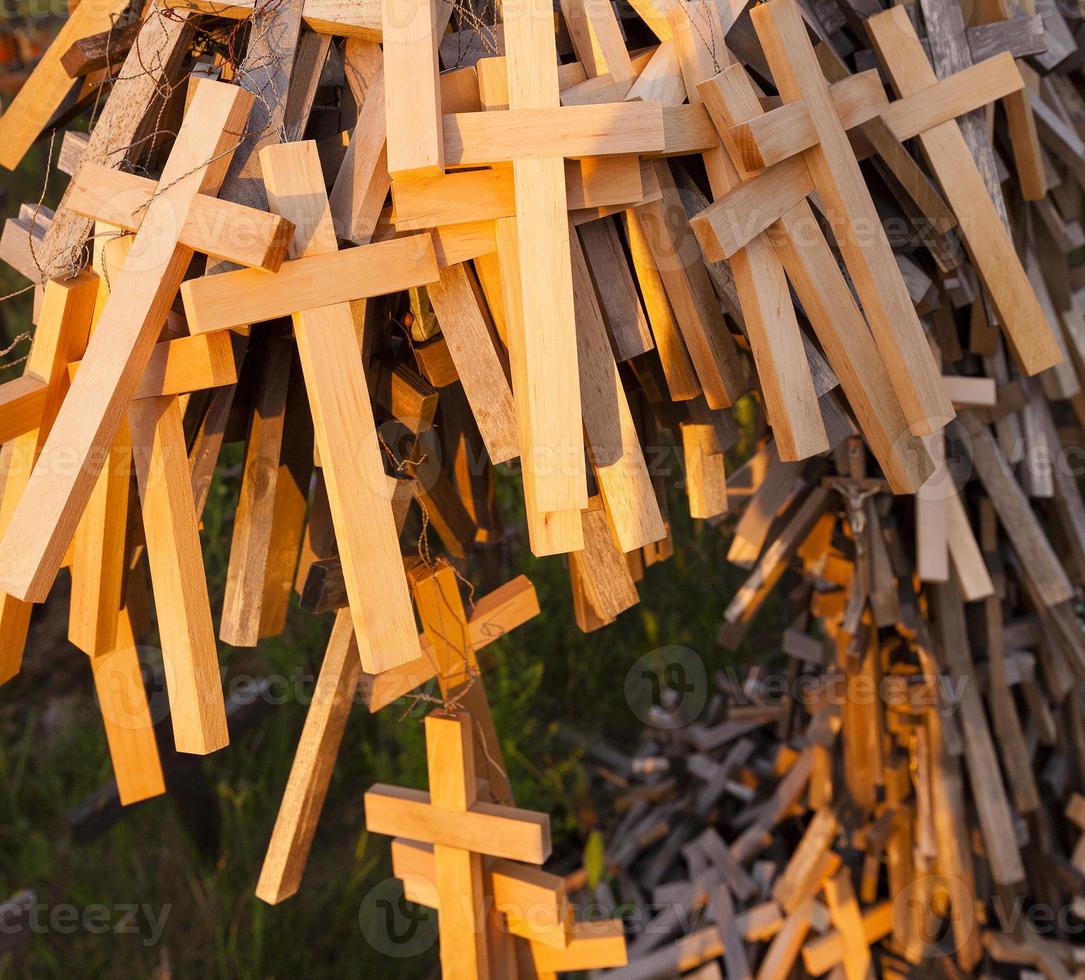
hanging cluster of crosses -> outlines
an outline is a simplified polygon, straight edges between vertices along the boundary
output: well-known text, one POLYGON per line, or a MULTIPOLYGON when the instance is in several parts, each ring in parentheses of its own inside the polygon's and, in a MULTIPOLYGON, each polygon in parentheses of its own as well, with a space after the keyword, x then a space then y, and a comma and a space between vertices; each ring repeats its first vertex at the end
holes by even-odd
MULTIPOLYGON (((515 808, 476 653, 538 612, 534 589, 522 575, 465 609, 456 567, 446 559, 404 558, 399 544, 412 494, 419 497, 454 559, 465 556, 439 482, 420 480, 424 458, 397 459, 374 413, 370 364, 380 296, 424 290, 483 450, 493 465, 519 458, 529 545, 537 556, 569 554, 580 620, 600 626, 636 600, 630 556, 662 551, 670 535, 623 372, 669 393, 678 413, 691 515, 708 519, 725 513, 729 408, 756 386, 782 464, 824 454, 858 429, 883 473, 834 486, 857 515, 866 489, 918 495, 921 579, 944 580, 951 560, 970 600, 994 594, 964 508, 943 463, 942 433, 958 409, 988 395, 941 371, 859 165, 872 157, 899 186, 933 259, 954 267, 946 232, 956 227, 982 285, 988 327, 1000 326, 1018 369, 1072 398, 1076 382, 1031 270, 1015 248, 993 158, 976 150, 976 110, 1003 101, 1025 198, 1047 193, 1036 125, 1056 126, 1028 90, 1028 73, 1006 49, 937 77, 904 5, 871 16, 864 25, 897 98, 888 98, 877 68, 852 75, 825 45, 814 46, 798 0, 769 0, 750 12, 773 97, 725 46, 739 11, 705 0, 632 4, 660 42, 644 54, 629 53, 610 3, 561 1, 575 62, 559 63, 551 0, 505 5, 497 54, 442 73, 439 52, 454 8, 442 0, 231 2, 175 0, 128 24, 125 0, 82 1, 0 121, 0 163, 14 168, 73 93, 81 106, 115 65, 86 40, 123 25, 132 50, 45 235, 26 233, 41 286, 34 344, 21 377, 0 387, 5 472, 0 494, 0 684, 19 673, 33 603, 44 603, 62 566, 71 569, 70 639, 90 656, 124 803, 165 791, 136 649, 153 599, 176 749, 205 755, 230 740, 199 527, 237 393, 242 356, 259 359, 219 637, 240 646, 282 631, 291 591, 315 569, 337 575, 336 619, 257 891, 273 903, 297 891, 351 705, 359 688, 373 712, 437 679, 440 708, 425 718, 430 793, 376 786, 365 795, 368 828, 394 837, 393 863, 410 899, 438 910, 445 978, 539 975, 623 964, 626 950, 619 922, 576 922, 561 879, 540 870, 550 851, 547 817, 515 808), (183 119, 153 178, 122 169, 157 132, 143 112, 189 47, 191 23, 201 16, 255 21, 238 81, 195 79, 172 102, 183 119), (355 125, 339 145, 304 138, 333 34, 342 36, 355 125), (699 156, 711 195, 677 183, 666 157, 699 156), (713 271, 727 259, 741 344, 726 327, 713 271), (902 146, 916 138, 940 193, 902 146), (186 422, 197 392, 207 400, 194 431, 186 422), (661 376, 635 360, 655 348, 661 376), (152 597, 133 568, 146 557, 152 597), (820 346, 803 336, 800 309, 820 346)), ((822 487, 783 533, 788 540, 726 609, 728 625, 742 625, 827 505, 822 487)), ((974 462, 984 481, 999 481, 998 450, 986 428, 967 418, 974 462)), ((1053 570, 1044 600, 1063 616, 1074 592, 1053 570)), ((425 397, 393 375, 387 395, 426 413, 425 397)), ((1012 493, 999 498, 1010 537, 1022 506, 1012 493)), ((392 413, 423 444, 424 417, 392 413)), ((993 371, 1008 377, 1007 358, 996 345, 993 371)))

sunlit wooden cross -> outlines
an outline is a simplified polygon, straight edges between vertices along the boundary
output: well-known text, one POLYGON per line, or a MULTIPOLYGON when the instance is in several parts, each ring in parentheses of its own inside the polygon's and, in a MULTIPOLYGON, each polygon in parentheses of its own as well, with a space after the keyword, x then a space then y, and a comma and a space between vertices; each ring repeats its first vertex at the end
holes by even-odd
MULTIPOLYGON (((113 279, 112 287, 82 361, 0 543, 1 588, 20 599, 42 602, 48 593, 129 404, 139 384, 195 248, 203 248, 187 224, 202 197, 216 192, 242 133, 253 96, 234 86, 205 81, 199 83, 154 195, 145 208, 125 264, 113 279)), ((241 209, 236 215, 250 216, 250 209, 241 209)), ((267 230, 267 214, 258 219, 267 230)))
POLYGON ((921 326, 858 165, 829 86, 822 73, 795 0, 773 0, 753 11, 755 24, 784 104, 778 111, 798 114, 789 103, 800 101, 810 143, 792 174, 802 184, 804 176, 816 189, 852 279, 877 346, 910 427, 916 435, 940 429, 955 414, 945 394, 921 326))
MULTIPOLYGON (((710 224, 721 253, 727 254, 752 231, 761 230, 813 190, 817 190, 834 232, 871 227, 869 241, 844 232, 841 249, 868 315, 871 309, 863 290, 876 281, 865 273, 890 279, 885 255, 870 244, 885 239, 860 176, 844 130, 856 122, 830 103, 829 90, 793 0, 776 0, 757 9, 753 17, 786 104, 767 113, 748 105, 745 117, 731 115, 725 140, 742 169, 755 176, 730 198, 719 201, 705 212, 699 230, 710 224), (772 202, 757 221, 741 222, 739 208, 754 202, 772 202)), ((966 244, 988 289, 1024 370, 1032 375, 1060 361, 1061 351, 955 121, 958 116, 1020 91, 1024 83, 1010 53, 1002 53, 939 81, 928 63, 912 26, 891 11, 867 21, 870 32, 902 97, 881 107, 878 113, 895 139, 902 141, 918 136, 949 203, 957 217, 966 244)), ((871 315, 871 326, 884 354, 884 322, 871 315)), ((887 357, 894 385, 908 383, 887 357)), ((870 118, 869 107, 860 106, 859 121, 870 118)), ((925 433, 910 414, 913 431, 925 433)))
POLYGON ((393 182, 434 175, 449 167, 511 162, 516 216, 497 219, 497 242, 508 324, 510 360, 520 428, 520 447, 532 550, 538 555, 575 550, 584 546, 579 514, 587 505, 582 409, 578 380, 574 295, 568 229, 564 158, 662 151, 665 142, 661 106, 652 102, 560 107, 552 6, 540 0, 508 7, 503 18, 508 100, 484 92, 483 104, 490 111, 442 115, 436 48, 434 3, 411 0, 385 0, 383 24, 388 160, 393 182))
MULTIPOLYGON (((1042 372, 1064 358, 1062 350, 1024 269, 1013 242, 959 126, 955 116, 936 125, 928 125, 916 133, 931 168, 956 215, 965 244, 988 291, 1021 367, 1030 375, 1042 372)), ((893 8, 867 20, 867 30, 900 100, 937 99, 938 93, 964 73, 938 80, 913 25, 904 12, 893 8)), ((998 59, 1015 64, 1007 54, 998 59)))
MULTIPOLYGON (((441 560, 433 570, 412 569, 410 576, 423 622, 438 621, 434 611, 436 601, 450 608, 441 614, 445 627, 427 627, 420 640, 422 654, 416 661, 375 675, 362 671, 348 608, 339 609, 296 753, 256 891, 259 898, 273 905, 292 896, 299 886, 351 706, 359 688, 371 712, 375 712, 441 675, 441 662, 449 662, 452 673, 441 686, 444 694, 462 693, 448 683, 462 676, 464 655, 470 665, 477 664, 477 652, 538 614, 539 606, 534 587, 523 574, 476 600, 465 630, 457 616, 463 608, 454 571, 441 560), (457 635, 467 645, 466 652, 447 649, 457 635), (434 640, 430 629, 441 629, 444 639, 434 640)), ((494 800, 506 800, 511 797, 496 738, 486 746, 486 777, 494 800)), ((473 676, 472 690, 464 697, 480 720, 488 721, 490 714, 480 676, 473 676)))
MULTIPOLYGON (((495 931, 491 929, 492 949, 496 959, 507 964, 504 974, 495 968, 490 976, 530 976, 532 968, 538 980, 546 980, 559 973, 624 966, 628 958, 622 920, 576 921, 563 878, 529 865, 504 859, 487 859, 484 863, 486 895, 498 920, 495 931), (511 947, 503 939, 515 936, 511 947)), ((398 838, 392 842, 393 873, 402 881, 406 900, 440 911, 441 897, 436 886, 436 873, 432 846, 398 838)))
POLYGON ((420 653, 408 587, 404 575, 378 436, 350 304, 353 300, 382 295, 437 280, 439 272, 430 235, 416 235, 339 251, 315 143, 311 141, 266 147, 260 155, 270 207, 297 226, 290 259, 273 275, 248 268, 188 281, 181 290, 191 333, 196 334, 287 316, 292 318, 356 634, 364 668, 372 673, 419 659, 420 653))
MULTIPOLYGON (((805 197, 813 188, 802 160, 785 161, 749 181, 739 180, 733 173, 746 171, 730 137, 735 112, 743 120, 761 110, 756 94, 741 65, 731 64, 712 78, 709 64, 703 64, 698 71, 688 70, 688 87, 698 93, 718 134, 708 170, 724 176, 717 180, 716 201, 690 222, 708 260, 735 257, 755 246, 758 266, 773 273, 762 277, 767 283, 786 273, 850 402, 868 442, 896 492, 915 492, 933 466, 920 440, 912 434, 872 336, 805 197), (736 164, 727 172, 724 162, 728 156, 719 145, 721 139, 736 164), (769 193, 760 194, 755 185, 762 180, 769 193)), ((867 105, 880 95, 880 85, 870 73, 833 86, 830 93, 839 112, 853 125, 869 118, 874 110, 867 105)), ((693 49, 685 61, 693 61, 700 51, 697 30, 683 45, 693 49)), ((675 31, 676 43, 691 30, 675 31)), ((689 6, 690 17, 697 16, 697 6, 689 6)))
POLYGON ((491 959, 486 933, 485 883, 482 864, 486 856, 541 866, 551 852, 548 815, 479 801, 474 762, 472 719, 467 712, 428 715, 425 720, 430 793, 376 784, 364 794, 367 830, 433 845, 434 881, 439 901, 439 927, 442 973, 446 980, 482 980, 491 976, 491 959))

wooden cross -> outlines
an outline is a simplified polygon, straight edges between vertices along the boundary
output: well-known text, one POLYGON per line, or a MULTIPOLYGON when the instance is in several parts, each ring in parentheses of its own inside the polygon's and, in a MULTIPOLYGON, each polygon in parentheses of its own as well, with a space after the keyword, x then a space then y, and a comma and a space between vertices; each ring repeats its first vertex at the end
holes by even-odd
POLYGON ((158 184, 158 194, 146 209, 127 262, 114 281, 113 288, 75 380, 59 412, 0 545, 1 586, 16 597, 32 601, 44 601, 103 464, 103 448, 110 446, 152 351, 193 252, 180 242, 180 234, 198 194, 216 191, 247 118, 253 97, 238 87, 201 80, 158 184))
MULTIPOLYGON (((1025 84, 1011 55, 1004 52, 939 80, 931 68, 911 22, 893 10, 870 19, 866 25, 900 96, 896 101, 880 106, 878 115, 899 142, 917 136, 958 220, 964 240, 988 289, 1024 369, 1032 375, 1060 361, 1061 352, 979 170, 954 120, 995 100, 1019 97, 1025 84)), ((765 200, 776 189, 784 192, 773 208, 784 207, 807 187, 818 188, 818 170, 809 166, 805 175, 792 158, 799 153, 808 163, 820 134, 810 102, 792 94, 784 105, 767 113, 736 119, 729 131, 732 145, 749 174, 764 166, 788 163, 786 168, 766 170, 745 188, 749 199, 765 200)), ((877 104, 862 98, 850 108, 836 102, 838 122, 845 130, 868 121, 877 104)), ((801 23, 783 22, 775 29, 775 19, 759 13, 757 19, 768 33, 783 31, 792 43, 801 38, 809 48, 801 23)), ((726 252, 727 225, 737 198, 710 216, 726 252)), ((825 112, 821 124, 832 122, 825 112)))
MULTIPOLYGON (((874 453, 895 492, 915 492, 934 467, 920 440, 909 432, 909 425, 882 357, 805 196, 814 189, 804 164, 797 157, 772 166, 734 188, 690 222, 709 259, 735 254, 740 246, 767 232, 847 397, 874 453), (779 193, 775 184, 765 196, 749 189, 772 180, 782 181, 801 192, 795 194, 779 193), (730 226, 731 213, 724 210, 737 200, 743 201, 741 224, 730 226), (742 235, 728 235, 730 227, 742 228, 742 235)), ((741 65, 732 65, 698 86, 713 121, 740 170, 743 162, 731 137, 737 120, 754 120, 762 111, 753 86, 741 65)), ((853 104, 848 91, 836 87, 839 105, 853 104)))
POLYGON ((434 12, 430 4, 388 4, 388 8, 415 15, 387 18, 384 25, 388 151, 392 175, 431 175, 446 166, 511 162, 515 216, 497 218, 497 233, 513 381, 520 426, 520 446, 532 548, 538 555, 573 550, 584 545, 578 515, 587 503, 582 409, 578 380, 574 284, 570 254, 564 157, 662 150, 664 142, 659 104, 560 107, 552 10, 529 6, 504 11, 505 79, 483 93, 482 103, 491 111, 442 115, 435 61, 434 12), (422 75, 425 98, 412 98, 422 75), (516 228, 529 226, 531 235, 519 235, 516 228))
MULTIPOLYGON (((961 233, 1021 365, 1028 375, 1040 373, 1063 359, 1061 348, 1026 274, 1013 243, 956 120, 948 120, 917 133, 929 163, 959 221, 961 233)), ((938 81, 910 20, 895 8, 869 19, 867 29, 898 94, 903 98, 920 96, 936 85, 944 86, 957 76, 938 81)))
POLYGON ((817 190, 893 385, 914 434, 924 434, 939 429, 955 415, 945 394, 922 329, 839 116, 795 0, 774 0, 750 12, 782 98, 787 103, 803 101, 817 141, 802 153, 802 159, 817 190))
POLYGON ((433 845, 434 878, 441 911, 439 921, 442 973, 446 980, 473 980, 490 977, 491 963, 486 934, 484 856, 541 865, 550 854, 549 818, 544 814, 479 801, 473 754, 472 717, 464 711, 453 714, 429 714, 425 720, 430 793, 377 784, 365 793, 366 824, 369 832, 397 836, 433 845))
MULTIPOLYGON (((379 674, 362 673, 347 607, 338 612, 255 894, 270 905, 280 903, 298 890, 351 705, 359 685, 371 712, 377 711, 439 675, 439 650, 448 658, 454 672, 462 667, 459 652, 447 650, 459 624, 449 612, 442 639, 424 633, 419 642, 424 652, 418 660, 379 674)), ((524 623, 540 611, 532 582, 521 575, 478 600, 466 627, 467 658, 473 665, 477 651, 524 623)), ((416 569, 411 576, 416 593, 427 593, 427 602, 437 598, 433 591, 440 590, 440 601, 461 606, 453 570, 442 561, 432 573, 433 585, 427 590, 427 577, 416 569)), ((506 799, 509 793, 502 765, 488 770, 489 785, 506 799)), ((473 706, 485 703, 484 687, 477 675, 469 697, 473 706)), ((500 748, 495 739, 485 750, 492 757, 499 757, 500 748)), ((490 718, 487 704, 480 718, 490 718)), ((419 603, 423 618, 429 615, 419 603)), ((443 691, 454 693, 456 689, 444 687, 443 691)))
POLYGON ((261 157, 270 205, 298 226, 290 258, 274 276, 249 268, 189 281, 182 290, 191 333, 200 333, 288 315, 292 316, 355 627, 364 668, 373 673, 419 659, 418 642, 390 504, 386 494, 385 472, 350 304, 351 300, 384 294, 438 279, 439 273, 430 236, 421 235, 339 251, 315 145, 312 141, 264 148, 261 157))

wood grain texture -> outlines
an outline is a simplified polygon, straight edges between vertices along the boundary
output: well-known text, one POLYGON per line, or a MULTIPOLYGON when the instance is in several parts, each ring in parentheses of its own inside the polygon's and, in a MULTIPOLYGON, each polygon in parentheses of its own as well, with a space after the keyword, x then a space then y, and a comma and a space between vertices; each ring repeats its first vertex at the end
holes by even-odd
POLYGON ((939 429, 955 414, 944 393, 930 351, 854 155, 834 107, 795 0, 774 0, 753 10, 752 17, 784 101, 804 101, 817 128, 819 143, 802 154, 842 253, 895 390, 913 433, 921 434, 939 429))
POLYGON ((112 293, 83 360, 83 365, 66 399, 0 547, 3 588, 23 598, 41 601, 48 592, 103 462, 97 450, 110 444, 147 361, 192 253, 175 241, 176 228, 197 194, 217 189, 251 105, 251 95, 222 83, 201 82, 160 181, 162 192, 149 207, 126 264, 114 280, 112 293))
POLYGON ((270 904, 277 904, 295 894, 298 890, 358 683, 360 664, 349 608, 338 611, 307 714, 256 888, 256 896, 270 904))
MULTIPOLYGON (((283 263, 293 231, 292 225, 281 217, 203 194, 194 198, 187 217, 178 234, 179 243, 193 250, 237 264, 276 272, 283 263)), ((155 194, 156 184, 153 180, 111 169, 103 164, 87 163, 70 182, 66 204, 75 213, 131 231, 137 231, 155 194)))
POLYGON ((492 463, 504 462, 518 455, 516 409, 502 356, 503 352, 484 299, 473 273, 463 264, 441 270, 440 280, 428 286, 427 292, 435 313, 492 463))
POLYGON ((188 280, 180 288, 190 331, 195 334, 222 330, 290 315, 295 312, 390 293, 435 281, 440 277, 431 237, 425 233, 346 249, 340 252, 314 253, 298 258, 289 258, 275 274, 255 269, 241 269, 217 275, 188 280))
MULTIPOLYGON (((403 573, 398 537, 387 492, 382 457, 349 303, 337 303, 294 313, 294 327, 344 573, 362 665, 370 673, 416 659, 420 652, 408 587, 403 573)), ((291 254, 312 256, 336 252, 336 239, 314 142, 267 147, 260 154, 271 209, 286 215, 298 228, 291 254)))
POLYGON ((181 413, 177 397, 167 396, 133 402, 129 410, 133 452, 142 505, 143 522, 175 743, 178 751, 204 755, 226 746, 229 741, 216 644, 191 485, 181 413))
MULTIPOLYGON (((151 5, 145 16, 138 35, 120 71, 121 82, 116 84, 98 119, 80 160, 80 167, 93 163, 103 164, 113 169, 144 154, 153 143, 139 140, 161 102, 159 95, 187 51, 193 32, 182 11, 167 17, 157 3, 151 5)), ((81 267, 84 245, 93 225, 92 220, 76 213, 66 205, 70 190, 66 189, 56 210, 56 216, 39 250, 39 259, 48 276, 66 278, 72 269, 81 267)))
POLYGON ((576 310, 577 349, 583 422, 595 475, 620 552, 628 552, 665 537, 665 527, 626 395, 610 345, 598 300, 583 251, 574 232, 570 232, 572 269, 576 310))
POLYGON ((403 175, 430 175, 444 171, 444 144, 442 130, 441 93, 435 31, 439 0, 381 0, 384 64, 386 82, 384 89, 388 170, 393 178, 403 175))
MULTIPOLYGON (((958 218, 959 226, 969 252, 987 288, 1020 363, 1028 374, 1038 374, 1062 360, 1062 353, 999 214, 957 122, 945 122, 919 133, 919 141, 951 207, 958 218)), ((891 10, 868 21, 868 30, 897 90, 905 96, 932 84, 936 78, 910 22, 902 11, 891 10)))

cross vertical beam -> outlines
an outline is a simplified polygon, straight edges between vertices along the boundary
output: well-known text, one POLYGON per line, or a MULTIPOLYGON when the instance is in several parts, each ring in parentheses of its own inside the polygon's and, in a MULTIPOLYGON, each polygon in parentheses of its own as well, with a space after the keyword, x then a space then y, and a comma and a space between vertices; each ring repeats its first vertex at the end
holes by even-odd
MULTIPOLYGON (((966 143, 958 121, 947 121, 919 133, 918 139, 947 200, 957 216, 964 240, 1021 364, 1029 375, 1045 370, 1062 360, 1062 352, 1024 269, 982 175, 966 143)), ((906 97, 933 85, 938 81, 905 11, 893 8, 867 20, 867 30, 900 97, 906 97)))
MULTIPOLYGON (((421 654, 382 462, 382 455, 349 302, 295 312, 293 321, 335 528, 363 668, 374 673, 418 658, 421 654)), ((338 251, 316 145, 308 142, 265 147, 260 155, 269 202, 272 209, 291 220, 297 228, 292 257, 313 256, 338 251)))
MULTIPOLYGON (((581 510, 587 506, 587 493, 566 196, 563 158, 556 157, 513 161, 517 230, 515 235, 522 330, 510 330, 509 343, 522 349, 514 359, 522 362, 526 384, 515 390, 519 412, 526 423, 527 437, 521 441, 521 463, 534 474, 536 508, 542 512, 581 510)), ((505 9, 504 32, 510 110, 556 107, 560 104, 552 6, 545 0, 527 0, 505 9)))

